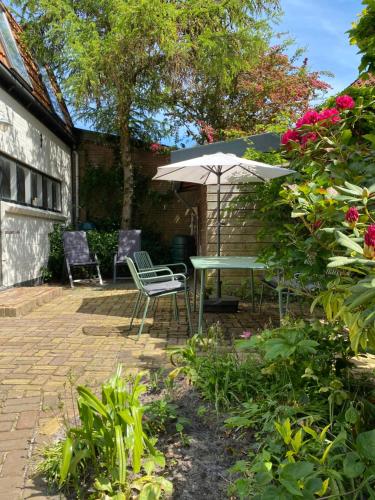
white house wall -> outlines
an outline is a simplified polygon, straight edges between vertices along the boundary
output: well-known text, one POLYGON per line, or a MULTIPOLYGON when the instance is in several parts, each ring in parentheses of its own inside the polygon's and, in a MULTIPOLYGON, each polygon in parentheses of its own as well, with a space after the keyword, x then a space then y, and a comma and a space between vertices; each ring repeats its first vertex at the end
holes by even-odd
POLYGON ((52 230, 54 222, 71 221, 71 151, 69 147, 2 89, 0 89, 0 104, 12 125, 5 131, 0 131, 0 151, 8 156, 56 179, 61 181, 61 195, 62 209, 61 213, 33 208, 2 201, 0 212, 2 267, 2 286, 10 286, 38 278, 42 267, 46 265, 49 251, 48 233, 52 230))

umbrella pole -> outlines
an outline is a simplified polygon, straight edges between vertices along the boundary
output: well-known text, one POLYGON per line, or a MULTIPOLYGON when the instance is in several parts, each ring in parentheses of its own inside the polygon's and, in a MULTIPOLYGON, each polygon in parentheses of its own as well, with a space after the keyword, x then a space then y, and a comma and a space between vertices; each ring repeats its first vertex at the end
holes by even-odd
MULTIPOLYGON (((217 186, 217 256, 220 256, 221 250, 221 175, 220 171, 217 175, 218 179, 217 186)), ((221 278, 220 269, 217 269, 217 299, 221 298, 221 278)))

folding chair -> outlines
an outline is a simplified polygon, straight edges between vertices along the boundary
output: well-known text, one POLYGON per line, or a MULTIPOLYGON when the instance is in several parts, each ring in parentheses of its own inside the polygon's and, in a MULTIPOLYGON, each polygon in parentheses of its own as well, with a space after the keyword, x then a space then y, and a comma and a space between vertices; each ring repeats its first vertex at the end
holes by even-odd
POLYGON ((92 255, 89 249, 86 232, 84 231, 67 231, 63 233, 63 244, 66 268, 68 273, 71 288, 74 288, 74 283, 80 280, 73 280, 72 271, 74 267, 96 267, 98 277, 100 285, 103 285, 99 264, 96 254, 92 255))
POLYGON ((118 248, 117 252, 114 256, 113 265, 113 282, 115 283, 117 279, 117 266, 126 264, 126 257, 134 258, 133 257, 134 252, 139 251, 141 247, 141 230, 120 230, 119 233, 118 244, 118 248))

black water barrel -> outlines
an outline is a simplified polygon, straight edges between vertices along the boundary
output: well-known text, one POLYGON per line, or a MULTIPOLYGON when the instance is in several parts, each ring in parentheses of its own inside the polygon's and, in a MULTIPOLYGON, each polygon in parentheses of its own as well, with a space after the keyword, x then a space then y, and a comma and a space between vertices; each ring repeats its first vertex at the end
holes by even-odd
POLYGON ((196 247, 195 240, 194 236, 188 235, 175 235, 172 240, 171 247, 171 252, 172 262, 184 262, 186 265, 191 266, 190 256, 196 255, 196 247))

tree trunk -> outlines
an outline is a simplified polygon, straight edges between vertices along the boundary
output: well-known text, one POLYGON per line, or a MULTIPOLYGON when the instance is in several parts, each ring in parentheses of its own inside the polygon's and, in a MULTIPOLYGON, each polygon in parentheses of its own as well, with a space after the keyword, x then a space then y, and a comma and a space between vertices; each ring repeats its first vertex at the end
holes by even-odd
POLYGON ((121 127, 120 128, 120 155, 123 172, 123 201, 122 206, 121 229, 129 229, 132 221, 132 209, 133 187, 133 165, 132 163, 129 124, 129 114, 123 118, 121 127))

